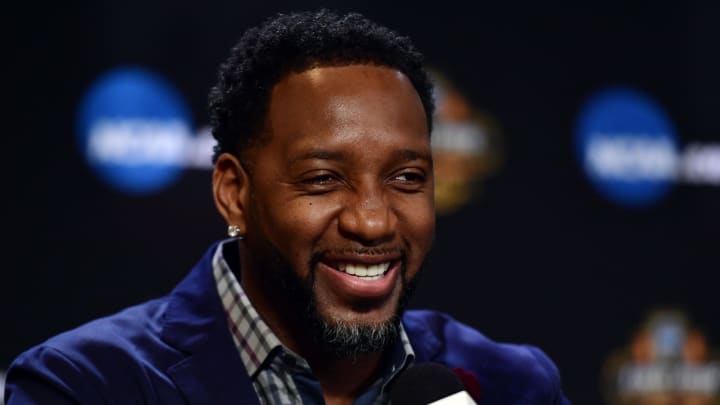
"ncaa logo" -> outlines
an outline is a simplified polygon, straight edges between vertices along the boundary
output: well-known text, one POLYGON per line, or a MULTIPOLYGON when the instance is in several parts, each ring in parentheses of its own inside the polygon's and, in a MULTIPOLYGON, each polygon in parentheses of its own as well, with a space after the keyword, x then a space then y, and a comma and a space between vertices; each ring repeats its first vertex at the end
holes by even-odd
POLYGON ((664 197, 669 190, 677 172, 678 160, 678 147, 675 131, 666 113, 648 96, 634 89, 617 87, 603 90, 592 96, 581 109, 575 128, 575 141, 576 151, 583 171, 596 190, 613 202, 623 206, 636 207, 651 205, 664 197))
POLYGON ((188 153, 187 147, 192 136, 189 110, 178 92, 160 76, 139 67, 121 67, 108 72, 97 80, 86 93, 80 105, 77 118, 77 134, 79 147, 91 169, 108 185, 121 192, 134 195, 150 194, 162 190, 178 179, 183 170, 183 164, 188 153))

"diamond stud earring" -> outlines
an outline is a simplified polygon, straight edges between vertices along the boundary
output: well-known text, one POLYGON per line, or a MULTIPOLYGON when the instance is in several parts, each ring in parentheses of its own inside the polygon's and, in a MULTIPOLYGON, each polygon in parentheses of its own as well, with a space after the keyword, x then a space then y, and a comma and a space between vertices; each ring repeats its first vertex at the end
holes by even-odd
POLYGON ((227 229, 227 232, 228 236, 233 237, 238 237, 240 234, 240 228, 236 225, 229 225, 227 229))

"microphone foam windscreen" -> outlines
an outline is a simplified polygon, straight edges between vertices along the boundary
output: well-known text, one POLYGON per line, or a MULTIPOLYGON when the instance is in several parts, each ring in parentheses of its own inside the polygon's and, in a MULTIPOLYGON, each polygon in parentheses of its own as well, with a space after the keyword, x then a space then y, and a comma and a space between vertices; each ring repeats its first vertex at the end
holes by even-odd
POLYGON ((464 390, 464 386, 458 377, 449 368, 437 363, 426 362, 417 364, 404 371, 398 378, 393 385, 389 393, 392 405, 414 405, 427 404, 441 399, 464 390))

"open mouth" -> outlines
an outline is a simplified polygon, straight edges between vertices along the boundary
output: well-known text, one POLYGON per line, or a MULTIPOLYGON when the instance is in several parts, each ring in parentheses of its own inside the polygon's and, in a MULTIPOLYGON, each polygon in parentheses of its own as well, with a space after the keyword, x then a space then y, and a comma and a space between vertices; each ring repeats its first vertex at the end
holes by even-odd
POLYGON ((333 257, 326 257, 318 262, 318 271, 316 276, 320 283, 334 294, 350 300, 363 299, 378 299, 390 296, 397 287, 399 281, 403 259, 398 253, 372 256, 364 255, 345 255, 333 257))
POLYGON ((392 262, 388 261, 380 263, 368 265, 356 263, 339 263, 332 267, 339 271, 368 281, 380 279, 386 275, 391 266, 392 262))

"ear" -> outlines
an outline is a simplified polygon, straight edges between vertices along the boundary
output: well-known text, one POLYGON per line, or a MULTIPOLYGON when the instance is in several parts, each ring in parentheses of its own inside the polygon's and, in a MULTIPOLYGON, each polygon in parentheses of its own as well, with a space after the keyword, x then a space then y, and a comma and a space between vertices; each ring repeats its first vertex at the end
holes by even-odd
POLYGON ((249 178, 248 174, 237 158, 231 154, 227 153, 223 153, 218 158, 214 167, 212 179, 214 201, 217 209, 226 221, 228 225, 235 225, 239 227, 241 236, 245 234, 247 227, 247 223, 246 218, 250 192, 249 189, 249 178))

